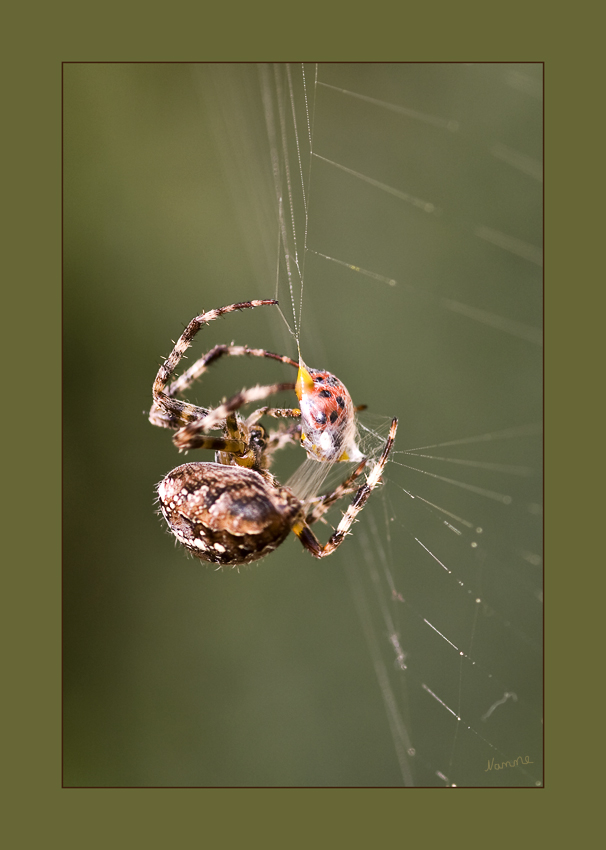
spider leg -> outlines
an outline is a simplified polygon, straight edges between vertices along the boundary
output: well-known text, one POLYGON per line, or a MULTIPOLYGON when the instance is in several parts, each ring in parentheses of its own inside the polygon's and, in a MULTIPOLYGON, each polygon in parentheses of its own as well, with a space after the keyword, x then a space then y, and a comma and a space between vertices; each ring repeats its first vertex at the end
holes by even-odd
MULTIPOLYGON (((229 414, 238 410, 244 405, 259 401, 280 392, 294 390, 294 383, 288 382, 286 383, 276 383, 271 385, 257 386, 249 388, 245 388, 217 407, 209 412, 207 416, 199 423, 205 430, 221 427, 222 422, 229 414)), ((299 410, 295 415, 293 410, 293 417, 300 414, 299 410)), ((253 419, 252 424, 258 420, 253 419)))
POLYGON ((306 515, 306 524, 311 525, 320 519, 333 504, 343 497, 356 491, 358 488, 355 483, 363 471, 367 463, 367 459, 364 459, 348 477, 331 492, 320 496, 313 500, 316 506, 306 515))
POLYGON ((263 407, 252 412, 246 421, 249 426, 256 423, 264 416, 268 416, 274 418, 283 418, 300 419, 301 415, 300 409, 296 408, 277 408, 263 407))
POLYGON ((388 437, 379 460, 368 476, 366 483, 357 489, 352 500, 335 531, 324 546, 319 542, 306 520, 300 520, 294 524, 292 530, 299 538, 304 546, 315 558, 323 558, 333 553, 343 542, 358 514, 364 507, 371 493, 380 482, 383 471, 394 443, 398 421, 394 417, 392 421, 388 437))
POLYGON ((170 384, 166 391, 166 395, 173 397, 187 389, 206 372, 209 366, 213 364, 223 356, 248 356, 269 358, 292 366, 298 369, 298 363, 287 356, 281 355, 262 349, 252 349, 246 346, 226 345, 219 344, 204 355, 170 384))
POLYGON ((246 443, 241 440, 197 433, 187 438, 187 442, 183 437, 183 442, 177 443, 177 438, 180 432, 179 430, 174 438, 174 442, 183 450, 199 449, 210 450, 217 452, 225 452, 230 454, 239 455, 243 454, 246 450, 246 443))
MULTIPOLYGON (((167 388, 166 395, 171 398, 171 405, 173 412, 168 415, 155 401, 150 411, 149 418, 152 423, 160 427, 173 428, 177 429, 190 422, 194 422, 202 419, 210 414, 211 410, 174 399, 174 395, 184 391, 194 380, 202 375, 208 365, 224 354, 231 355, 249 354, 253 356, 264 356, 284 362, 290 365, 297 366, 296 362, 285 356, 279 355, 260 349, 253 349, 237 346, 218 345, 185 372, 167 388), (174 412, 178 412, 178 418, 175 418, 174 412), (198 368, 202 362, 202 368, 198 368)), ((289 409, 264 407, 256 411, 247 418, 248 425, 258 422, 265 415, 275 418, 300 418, 300 409, 289 409)), ((294 384, 288 384, 289 389, 294 388, 294 384)))
POLYGON ((244 405, 264 399, 279 392, 293 390, 294 383, 280 383, 272 385, 260 386, 244 389, 213 410, 207 411, 205 416, 189 422, 179 429, 172 440, 179 448, 184 449, 197 447, 196 440, 199 434, 206 431, 224 427, 227 419, 244 405))
POLYGON ((267 442, 266 455, 270 457, 277 451, 288 445, 300 445, 300 424, 296 422, 287 427, 279 428, 273 431, 269 432, 267 442))
MULTIPOLYGON (((181 385, 178 378, 173 384, 177 384, 177 390, 168 385, 179 363, 198 332, 203 326, 225 314, 239 310, 261 306, 278 304, 276 300, 252 300, 214 309, 201 314, 191 320, 175 344, 171 353, 159 369, 153 385, 153 404, 148 418, 154 425, 167 428, 180 428, 207 415, 208 410, 177 400, 170 393, 175 392, 182 386, 187 386, 187 380, 181 385)), ((204 370, 206 364, 201 367, 200 375, 204 370)), ((215 354, 214 359, 222 355, 215 354)), ((193 368, 201 362, 197 361, 193 368)), ((280 359, 280 354, 275 357, 280 359)))
POLYGON ((188 423, 197 421, 208 415, 209 410, 198 406, 175 399, 171 399, 170 404, 170 412, 166 410, 166 406, 160 406, 159 402, 154 401, 149 413, 149 421, 154 425, 158 427, 173 429, 179 429, 188 423))

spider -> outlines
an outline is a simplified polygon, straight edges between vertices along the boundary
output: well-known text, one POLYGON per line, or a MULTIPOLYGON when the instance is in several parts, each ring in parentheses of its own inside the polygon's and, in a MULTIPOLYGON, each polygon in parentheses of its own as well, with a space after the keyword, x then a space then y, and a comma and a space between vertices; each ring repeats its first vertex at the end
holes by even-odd
POLYGON ((398 420, 394 418, 380 457, 360 486, 358 480, 368 461, 358 450, 351 433, 353 409, 349 395, 340 381, 329 373, 312 370, 286 356, 259 349, 230 345, 216 345, 175 380, 174 371, 201 327, 229 312, 279 303, 275 300, 250 300, 204 312, 190 321, 156 376, 149 419, 156 426, 176 430, 173 441, 180 450, 198 448, 216 451, 215 462, 186 463, 172 470, 157 487, 161 511, 173 535, 195 558, 223 566, 240 566, 257 560, 275 550, 292 531, 316 559, 331 555, 345 539, 355 519, 380 481, 395 439, 398 420), (175 398, 188 388, 221 356, 246 356, 271 358, 299 369, 297 383, 278 383, 244 389, 214 409, 201 408, 175 398), (307 440, 310 457, 360 461, 352 473, 331 492, 302 503, 289 487, 282 485, 269 471, 273 453, 285 445, 307 440), (311 528, 336 501, 353 493, 353 498, 328 543, 321 545, 311 528), (295 409, 260 407, 244 418, 237 413, 244 405, 263 400, 276 393, 295 389, 305 411, 295 409), (294 420, 269 433, 259 421, 263 416, 294 420), (211 436, 206 431, 222 430, 223 436, 211 436), (319 451, 313 448, 323 442, 319 451))

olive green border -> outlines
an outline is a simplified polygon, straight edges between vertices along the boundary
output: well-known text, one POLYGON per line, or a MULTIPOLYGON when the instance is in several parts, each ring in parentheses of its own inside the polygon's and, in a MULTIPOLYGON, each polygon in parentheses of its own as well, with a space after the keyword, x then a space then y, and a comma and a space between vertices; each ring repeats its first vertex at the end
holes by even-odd
MULTIPOLYGON (((585 556, 583 520, 602 497, 573 482, 573 469, 593 467, 578 456, 592 421, 580 416, 580 400, 603 394, 586 379, 589 364, 599 358, 601 334, 592 335, 586 321, 588 301, 598 318, 603 263, 586 269, 591 247, 602 241, 595 225, 601 208, 595 163, 603 161, 603 137, 592 116, 601 111, 599 22, 587 19, 588 3, 577 4, 565 17, 555 6, 534 2, 497 5, 438 1, 420 9, 387 2, 358 8, 337 1, 286 7, 283 3, 173 4, 158 7, 126 0, 94 6, 64 1, 5 13, 6 59, 4 113, 10 220, 5 226, 9 264, 3 288, 5 391, 5 498, 19 509, 5 528, 5 588, 9 685, 5 684, 5 730, 10 752, 2 772, 13 788, 2 832, 12 832, 11 847, 40 847, 60 842, 63 847, 199 846, 234 847, 242 841, 270 846, 372 846, 382 837, 404 843, 423 837, 423 846, 460 840, 469 846, 527 846, 583 803, 579 794, 591 784, 593 751, 584 736, 595 737, 588 716, 574 716, 589 705, 581 679, 588 654, 572 642, 587 615, 588 593, 575 610, 564 580, 572 569, 585 575, 592 598, 600 562, 585 556), (545 61, 547 94, 547 508, 547 601, 549 614, 546 789, 491 790, 321 789, 61 789, 60 761, 60 218, 60 110, 62 61, 260 60, 545 61), (48 381, 39 398, 29 400, 27 374, 41 371, 48 381), (586 345, 598 340, 594 357, 586 345), (581 298, 569 298, 573 285, 581 298)), ((598 782, 599 758, 596 752, 594 763, 598 782)))

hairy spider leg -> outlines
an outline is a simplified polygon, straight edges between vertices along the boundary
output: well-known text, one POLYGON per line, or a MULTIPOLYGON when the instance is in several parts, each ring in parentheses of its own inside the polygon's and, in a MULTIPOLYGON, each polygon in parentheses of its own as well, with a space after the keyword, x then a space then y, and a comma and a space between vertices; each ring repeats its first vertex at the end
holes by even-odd
POLYGON ((276 354, 265 349, 252 349, 246 346, 242 346, 218 344, 200 358, 174 381, 170 384, 165 393, 171 397, 183 392, 202 376, 208 367, 224 356, 244 356, 268 358, 298 368, 298 363, 288 356, 276 354))
MULTIPOLYGON (((243 406, 266 398, 279 392, 292 390, 295 386, 291 383, 280 383, 243 389, 215 409, 208 412, 206 416, 194 421, 189 422, 179 429, 173 438, 174 444, 181 449, 187 449, 198 448, 198 437, 205 431, 222 428, 229 415, 234 413, 243 406)), ((299 415, 299 411, 291 411, 294 419, 299 415)))
MULTIPOLYGON (((175 444, 182 450, 196 449, 209 450, 242 456, 249 450, 250 430, 264 415, 276 418, 297 418, 300 414, 299 410, 263 407, 255 411, 245 420, 238 420, 234 413, 230 413, 224 421, 226 436, 221 437, 198 432, 198 428, 193 426, 180 430, 174 437, 175 444)), ((300 442, 300 425, 294 425, 294 427, 277 429, 268 433, 264 453, 266 457, 264 468, 269 467, 271 457, 275 451, 289 444, 296 445, 300 442)))
POLYGON ((355 492, 358 488, 357 480, 365 468, 368 460, 364 459, 349 476, 329 493, 315 497, 309 502, 315 506, 306 516, 306 522, 309 526, 321 519, 331 506, 345 496, 355 492))
MULTIPOLYGON (((268 433, 268 438, 266 452, 269 458, 275 452, 283 448, 288 445, 300 445, 300 424, 296 422, 287 427, 281 427, 268 433)), ((267 415, 273 415, 269 411, 267 415)))
POLYGON ((268 416, 274 418, 287 418, 296 419, 300 418, 301 413, 298 408, 279 408, 263 407, 252 412, 246 421, 249 426, 257 422, 264 416, 268 416))
POLYGON ((242 440, 234 438, 229 438, 205 434, 197 434, 188 439, 186 444, 181 445, 177 440, 177 436, 182 432, 180 431, 175 435, 174 442, 183 451, 194 449, 209 450, 217 452, 224 452, 237 455, 243 454, 246 450, 246 443, 242 440))
MULTIPOLYGON (((198 332, 203 326, 225 314, 239 310, 263 306, 277 305, 277 300, 255 300, 241 302, 211 310, 194 317, 189 323, 175 344, 171 353, 159 369, 153 385, 153 403, 149 416, 150 422, 159 427, 176 429, 181 428, 186 424, 200 419, 208 414, 209 410, 172 398, 173 386, 167 387, 179 363, 198 332)), ((203 356, 192 368, 198 366, 202 375, 206 364, 198 365, 205 360, 203 356)), ((180 387, 185 388, 188 384, 180 385, 180 378, 173 383, 177 385, 176 393, 180 387)), ((217 359, 222 354, 215 354, 213 359, 217 359)), ((279 354, 272 359, 281 359, 279 354)))
POLYGON ((382 474, 390 454, 396 435, 398 420, 394 418, 391 424, 389 434, 380 458, 368 476, 365 484, 357 489, 353 498, 335 531, 324 546, 319 541, 305 520, 299 520, 293 525, 292 530, 299 538, 304 546, 315 558, 323 558, 333 553, 343 542, 358 514, 364 507, 371 493, 380 482, 382 474))

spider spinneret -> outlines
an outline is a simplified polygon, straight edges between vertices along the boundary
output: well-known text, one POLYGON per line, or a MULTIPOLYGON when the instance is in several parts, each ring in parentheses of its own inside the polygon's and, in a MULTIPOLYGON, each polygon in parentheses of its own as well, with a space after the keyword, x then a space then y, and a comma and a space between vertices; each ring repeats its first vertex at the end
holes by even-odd
POLYGON ((215 462, 186 463, 171 471, 157 486, 161 511, 173 535, 196 558, 223 566, 239 566, 259 559, 275 550, 292 531, 315 558, 329 556, 343 542, 357 516, 380 481, 395 439, 398 420, 394 418, 380 457, 361 485, 358 480, 368 462, 357 447, 355 429, 355 409, 345 386, 331 373, 308 369, 304 363, 264 350, 232 345, 217 345, 174 380, 175 370, 200 328, 222 315, 238 310, 278 304, 276 300, 250 300, 207 311, 191 320, 158 372, 153 385, 153 402, 148 419, 156 426, 175 430, 173 441, 180 450, 199 448, 215 451, 215 462), (297 383, 278 383, 244 389, 214 409, 202 408, 175 398, 203 375, 207 368, 222 356, 248 356, 270 358, 297 368, 297 383), (360 461, 352 473, 332 491, 302 503, 288 486, 282 485, 269 471, 273 453, 284 445, 302 443, 311 458, 323 461, 360 461), (336 501, 353 493, 352 501, 326 545, 320 543, 311 528, 336 501), (264 400, 280 391, 295 390, 302 409, 260 407, 244 418, 237 413, 244 405, 264 400), (283 423, 269 433, 259 420, 263 417, 293 420, 289 425, 283 423), (222 430, 222 436, 208 435, 209 430, 222 430))

